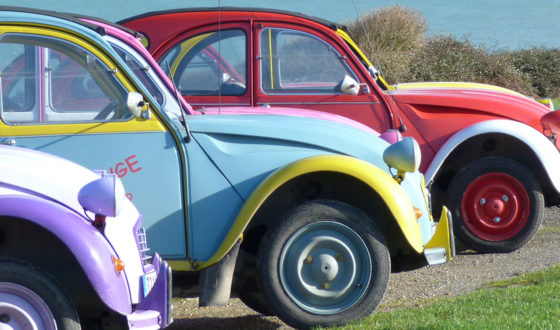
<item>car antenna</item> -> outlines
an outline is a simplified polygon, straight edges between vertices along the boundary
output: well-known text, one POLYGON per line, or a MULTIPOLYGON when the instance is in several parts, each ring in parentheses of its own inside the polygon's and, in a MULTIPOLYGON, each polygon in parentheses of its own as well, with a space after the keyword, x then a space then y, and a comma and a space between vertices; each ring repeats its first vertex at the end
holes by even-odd
POLYGON ((169 61, 165 61, 167 69, 169 73, 169 77, 171 81, 173 88, 173 92, 177 101, 180 110, 181 116, 180 122, 182 124, 186 131, 186 136, 184 140, 186 143, 190 142, 192 137, 191 136, 190 130, 187 124, 185 116, 185 111, 182 105, 182 103, 180 99, 181 97, 178 89, 175 83, 174 79, 174 75, 171 70, 169 65, 169 61))
MULTIPOLYGON (((375 51, 372 43, 365 27, 365 25, 361 15, 359 13, 356 5, 355 0, 352 0, 352 2, 356 15, 358 21, 363 30, 364 35, 366 36, 367 42, 369 46, 372 53, 375 53, 375 51)), ((393 95, 389 95, 394 106, 396 114, 398 118, 399 122, 399 126, 398 130, 402 133, 406 132, 407 129, 400 115, 399 109, 392 96, 393 95)), ((376 81, 378 80, 381 73, 381 68, 375 68, 372 75, 376 81)))

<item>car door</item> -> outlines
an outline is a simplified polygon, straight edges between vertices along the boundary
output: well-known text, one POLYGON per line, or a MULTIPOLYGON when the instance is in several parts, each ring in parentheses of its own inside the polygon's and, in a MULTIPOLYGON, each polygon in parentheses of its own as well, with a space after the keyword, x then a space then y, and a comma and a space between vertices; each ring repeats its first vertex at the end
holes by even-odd
POLYGON ((255 59, 254 63, 255 87, 254 101, 257 106, 261 105, 304 108, 323 111, 341 115, 361 122, 381 132, 391 128, 391 120, 387 109, 377 92, 359 70, 349 60, 343 49, 332 40, 314 30, 308 29, 302 25, 255 21, 253 27, 255 59))
POLYGON ((84 40, 71 34, 44 28, 17 26, 2 26, 0 37, 0 75, 2 92, 0 96, 0 134, 2 143, 35 149, 57 155, 79 163, 91 169, 101 169, 116 174, 122 179, 128 196, 135 204, 144 217, 143 225, 147 228, 151 246, 161 254, 169 258, 182 258, 186 256, 185 214, 183 210, 182 171, 177 144, 157 113, 147 119, 134 117, 126 105, 128 93, 135 90, 130 80, 122 74, 114 62, 96 47, 84 40))

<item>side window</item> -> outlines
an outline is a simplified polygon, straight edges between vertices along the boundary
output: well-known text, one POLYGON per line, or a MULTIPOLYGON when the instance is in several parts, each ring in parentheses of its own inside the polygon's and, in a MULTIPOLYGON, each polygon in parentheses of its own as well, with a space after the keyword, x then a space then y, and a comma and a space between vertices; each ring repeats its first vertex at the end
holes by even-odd
POLYGON ((235 29, 201 34, 191 37, 176 45, 164 54, 159 61, 160 66, 172 78, 182 95, 229 95, 234 96, 243 95, 246 90, 247 60, 246 47, 246 36, 244 31, 235 29))
POLYGON ((0 76, 2 92, 0 95, 0 109, 4 118, 19 122, 30 122, 38 120, 38 85, 40 81, 36 63, 37 53, 33 47, 28 45, 12 43, 0 43, 0 76))
POLYGON ((299 31, 274 28, 266 28, 261 31, 260 38, 260 52, 261 56, 260 67, 260 74, 261 88, 265 93, 274 94, 335 94, 340 93, 339 86, 344 77, 348 75, 357 80, 355 75, 346 64, 342 56, 334 49, 330 45, 310 34, 299 31))
POLYGON ((97 57, 85 49, 66 41, 56 38, 23 34, 7 34, 0 38, 0 53, 5 54, 7 50, 19 50, 19 56, 13 58, 10 64, 4 65, 4 57, 0 66, 4 66, 2 70, 2 118, 5 122, 13 124, 60 122, 77 122, 127 120, 133 116, 126 106, 127 91, 118 80, 113 72, 97 57), (7 79, 6 74, 13 78, 7 79), (18 83, 16 77, 22 82, 18 83))

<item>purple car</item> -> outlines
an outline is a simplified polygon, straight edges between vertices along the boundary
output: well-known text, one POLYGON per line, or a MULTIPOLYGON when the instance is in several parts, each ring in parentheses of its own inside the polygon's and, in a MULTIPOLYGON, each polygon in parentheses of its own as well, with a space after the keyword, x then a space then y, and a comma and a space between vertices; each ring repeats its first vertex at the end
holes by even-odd
POLYGON ((171 269, 156 252, 152 258, 146 254, 148 250, 145 233, 141 225, 142 217, 127 198, 121 181, 114 175, 103 172, 95 173, 69 161, 36 151, 14 147, 0 146, 0 256, 0 329, 55 329, 126 328, 159 329, 171 323, 171 269))

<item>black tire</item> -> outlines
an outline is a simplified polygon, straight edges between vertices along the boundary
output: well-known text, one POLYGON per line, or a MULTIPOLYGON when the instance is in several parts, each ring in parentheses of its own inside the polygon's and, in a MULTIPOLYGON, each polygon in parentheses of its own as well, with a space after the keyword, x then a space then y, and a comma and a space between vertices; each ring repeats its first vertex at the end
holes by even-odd
POLYGON ((47 274, 30 264, 22 261, 10 259, 0 259, 0 293, 8 303, 4 305, 4 309, 0 311, 0 328, 2 328, 2 323, 13 323, 26 329, 25 322, 31 321, 41 323, 48 329, 55 324, 58 329, 70 330, 81 329, 77 312, 65 291, 47 274), (33 312, 25 316, 17 311, 22 303, 30 305, 29 309, 33 312))
POLYGON ((262 291, 274 313, 288 324, 297 328, 338 325, 370 315, 380 302, 387 288, 390 270, 390 259, 387 247, 383 236, 371 219, 358 209, 340 202, 329 200, 317 200, 300 205, 292 210, 266 233, 259 250, 258 264, 259 278, 262 291))
POLYGON ((542 221, 544 209, 544 197, 539 183, 527 168, 516 161, 502 157, 486 157, 474 161, 467 165, 454 177, 449 186, 447 203, 453 217, 454 231, 457 238, 467 246, 478 252, 485 253, 505 253, 514 251, 528 243, 538 230, 542 221))

